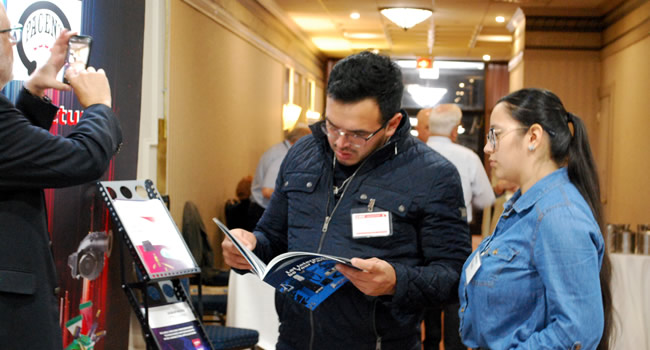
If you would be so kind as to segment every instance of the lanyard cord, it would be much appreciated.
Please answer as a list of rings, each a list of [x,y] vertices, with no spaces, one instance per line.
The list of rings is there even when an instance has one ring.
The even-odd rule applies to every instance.
[[[356,175],[370,157],[366,157],[366,158],[346,181],[349,180],[348,185],[344,186],[341,195],[338,200],[336,200],[334,207],[331,213],[327,214],[329,210],[332,194],[328,193],[326,209],[326,215],[324,223],[321,232],[322,232],[317,252],[320,253],[323,245],[330,221],[332,218],[343,198],[350,184]],[[335,155],[333,155],[332,172],[330,178],[330,182],[333,186],[334,180],[334,173],[336,161]]]
[[[340,188],[338,188],[334,195],[341,189],[343,190],[338,200],[336,200],[334,207],[331,213],[328,214],[332,195],[328,192],[326,210],[326,215],[324,223],[321,232],[322,232],[317,252],[320,253],[328,228],[330,221],[332,218],[343,198],[350,184],[356,175],[363,166],[372,156],[375,153],[386,146],[389,140],[387,140],[386,143],[371,153],[363,160],[359,166],[348,179],[346,179]],[[337,155],[333,154],[332,171],[330,178],[330,183],[333,187],[334,183],[334,173],[336,162],[336,156]],[[395,154],[397,154],[397,146],[395,146]]]
[[[327,232],[328,226],[330,221],[348,189],[350,184],[356,175],[363,166],[369,157],[366,157],[362,163],[357,168],[350,177],[345,180],[343,184],[334,194],[336,195],[339,189],[343,190],[338,200],[336,200],[335,205],[331,213],[326,216],[324,224],[322,230],[323,233]],[[333,186],[334,180],[334,173],[336,162],[336,158],[333,154],[332,173],[330,177],[330,181]],[[331,196],[328,190],[328,199],[326,209],[326,213],[329,212],[329,208],[331,199]]]

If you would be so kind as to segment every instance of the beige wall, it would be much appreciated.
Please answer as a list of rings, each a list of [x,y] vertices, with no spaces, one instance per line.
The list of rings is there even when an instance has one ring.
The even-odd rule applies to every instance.
[[[283,96],[285,65],[265,53],[185,3],[178,0],[172,0],[170,6],[169,113],[167,143],[167,189],[170,196],[172,216],[180,227],[182,220],[182,211],[185,201],[194,201],[198,206],[215,250],[219,253],[221,236],[210,219],[214,216],[222,218],[225,200],[234,197],[237,183],[244,175],[253,175],[258,159],[267,148],[283,139],[281,116]]]
[[[648,155],[650,148],[650,84],[650,69],[648,62],[650,55],[650,38],[647,32],[645,38],[614,54],[603,59],[601,85],[603,89],[603,97],[609,96],[609,110],[601,113],[609,116],[611,128],[610,132],[611,138],[605,149],[610,151],[610,165],[606,171],[609,175],[607,186],[606,218],[609,222],[632,224],[635,230],[638,223],[650,223],[650,159]]]
[[[514,90],[512,83],[523,81],[523,87],[542,87],[552,90],[561,98],[567,109],[583,119],[588,129],[591,144],[601,179],[601,198],[604,204],[606,222],[629,224],[635,229],[638,223],[650,223],[650,162],[646,154],[650,149],[650,84],[650,68],[647,61],[650,56],[650,2],[646,2],[609,25],[601,34],[602,48],[598,50],[575,50],[585,43],[581,40],[562,43],[567,46],[565,50],[543,49],[525,49],[522,63],[514,70],[510,72],[511,90]],[[564,46],[556,41],[557,33],[537,33],[528,37],[536,37],[535,46],[549,44]],[[578,32],[592,44],[596,36]]]
[[[545,88],[551,90],[561,99],[567,110],[583,119],[591,136],[595,131],[595,122],[598,111],[598,89],[600,81],[600,57],[598,51],[554,50],[525,50],[524,57],[525,64],[524,71],[524,87]]]

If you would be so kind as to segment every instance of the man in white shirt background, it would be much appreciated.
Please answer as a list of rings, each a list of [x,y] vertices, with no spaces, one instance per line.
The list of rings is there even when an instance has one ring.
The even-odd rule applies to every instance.
[[[468,223],[472,222],[473,216],[473,208],[482,209],[492,205],[495,201],[495,195],[481,160],[475,152],[468,148],[455,143],[458,135],[458,127],[461,123],[462,113],[461,109],[455,104],[442,104],[433,108],[421,110],[418,114],[418,137],[433,149],[449,160],[456,167],[460,176],[463,191]],[[425,328],[426,338],[424,344],[424,349],[438,349],[441,335],[441,323],[440,312],[444,310],[444,340],[445,350],[468,349],[462,344],[458,331],[458,303],[446,304],[439,309],[428,310],[425,315]]]
[[[285,132],[285,140],[273,146],[263,154],[258,163],[251,187],[251,201],[247,219],[247,230],[253,231],[257,223],[263,214],[269,202],[274,189],[277,176],[279,172],[280,166],[290,147],[301,138],[311,133],[307,125],[299,124],[289,131]]]

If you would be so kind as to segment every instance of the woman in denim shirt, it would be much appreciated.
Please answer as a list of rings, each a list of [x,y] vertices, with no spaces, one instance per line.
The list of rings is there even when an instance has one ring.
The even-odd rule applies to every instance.
[[[459,287],[460,307],[460,332],[464,343],[471,348],[500,350],[507,349],[607,349],[611,322],[611,304],[609,288],[610,267],[601,232],[602,209],[600,205],[598,180],[584,125],[578,117],[566,111],[558,97],[549,91],[525,88],[500,99],[492,113],[488,141],[484,150],[497,177],[516,183],[520,189],[504,206],[504,211],[492,235],[485,239],[465,263]]]

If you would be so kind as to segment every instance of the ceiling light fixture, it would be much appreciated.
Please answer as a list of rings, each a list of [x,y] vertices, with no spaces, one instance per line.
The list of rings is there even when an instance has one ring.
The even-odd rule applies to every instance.
[[[360,13],[356,12],[353,12],[350,14],[350,18],[355,20],[360,18]]]
[[[432,10],[420,8],[384,8],[380,9],[380,13],[398,26],[406,30],[429,18],[433,14]]]
[[[486,54],[484,55],[483,55],[482,59],[487,62],[488,61],[492,60],[491,59],[491,56],[487,54]]]
[[[503,16],[496,16],[495,19],[496,22],[500,23],[504,23],[505,21],[505,17]]]
[[[406,84],[406,90],[410,95],[413,100],[420,106],[424,108],[433,106],[439,103],[447,92],[447,89],[443,88],[426,87],[416,84]]]

